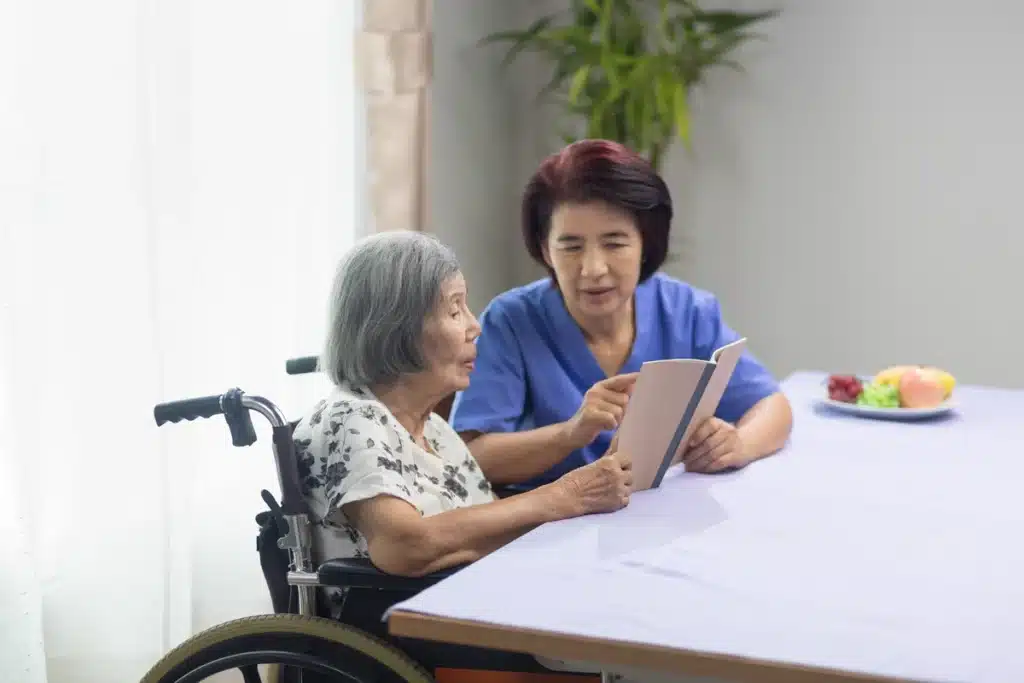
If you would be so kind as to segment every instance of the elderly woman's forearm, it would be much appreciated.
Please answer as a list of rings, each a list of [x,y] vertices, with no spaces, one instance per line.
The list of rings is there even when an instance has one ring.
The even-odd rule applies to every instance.
[[[435,557],[425,568],[425,574],[447,567],[477,560],[542,524],[575,516],[581,513],[577,502],[561,483],[553,483],[531,491],[483,505],[464,508],[425,518],[429,528],[428,534]]]
[[[753,461],[775,453],[785,445],[792,429],[793,419],[790,403],[784,394],[777,393],[763,399],[754,405],[737,423],[737,428],[748,451],[749,459]]]
[[[367,502],[365,509],[353,511],[357,526],[366,538],[371,559],[377,567],[388,573],[410,576],[421,576],[454,566],[475,561],[544,523],[582,514],[577,501],[561,484],[555,483],[515,496],[490,503],[457,509],[426,517],[422,517],[403,501],[393,498],[382,498]]]
[[[494,484],[519,484],[542,474],[569,456],[574,448],[568,441],[566,427],[561,423],[523,432],[476,434],[463,434],[473,455],[479,463],[486,478]]]

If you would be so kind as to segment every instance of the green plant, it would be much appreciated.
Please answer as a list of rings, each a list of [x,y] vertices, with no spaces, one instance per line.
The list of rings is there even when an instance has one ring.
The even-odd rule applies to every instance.
[[[526,29],[497,32],[484,38],[480,44],[511,43],[502,64],[507,66],[523,52],[540,53],[553,66],[550,78],[537,96],[558,102],[569,120],[585,123],[584,137],[614,139],[644,155],[659,169],[665,153],[677,135],[688,147],[690,143],[690,89],[701,83],[710,67],[721,66],[743,70],[729,55],[755,35],[748,30],[756,23],[776,16],[778,11],[748,12],[702,10],[693,0],[572,0],[569,10],[541,17]],[[565,143],[578,139],[571,133],[562,132]]]

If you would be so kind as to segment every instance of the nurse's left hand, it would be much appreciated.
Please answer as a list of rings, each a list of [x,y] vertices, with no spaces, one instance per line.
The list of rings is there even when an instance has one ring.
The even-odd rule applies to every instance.
[[[707,473],[718,472],[726,469],[744,467],[749,461],[747,449],[739,432],[734,425],[715,417],[710,417],[700,424],[691,437],[687,448],[682,457],[686,470],[692,472]]]

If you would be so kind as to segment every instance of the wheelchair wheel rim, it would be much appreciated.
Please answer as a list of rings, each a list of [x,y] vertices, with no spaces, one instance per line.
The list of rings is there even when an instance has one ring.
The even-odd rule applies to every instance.
[[[329,681],[364,681],[360,674],[346,669],[344,657],[333,658],[308,650],[346,651],[357,654],[362,661],[357,663],[357,669],[365,668],[367,662],[396,679],[408,683],[433,683],[433,678],[425,669],[396,647],[359,629],[327,619],[291,614],[276,614],[249,617],[220,624],[197,634],[166,654],[142,679],[141,683],[197,683],[219,672],[258,664],[269,665],[270,676],[261,679],[261,683],[277,683],[279,677],[276,670],[293,667],[313,671],[329,677]],[[295,648],[279,647],[268,644],[278,636]]]

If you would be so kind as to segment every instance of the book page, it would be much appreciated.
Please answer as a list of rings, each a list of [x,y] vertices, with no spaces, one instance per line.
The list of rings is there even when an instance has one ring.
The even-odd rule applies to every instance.
[[[634,491],[649,489],[664,460],[680,422],[701,381],[709,362],[693,359],[672,359],[643,363],[636,382],[622,423],[618,429],[619,449],[630,454],[633,459]]]
[[[731,375],[736,363],[745,349],[747,339],[744,337],[719,348],[714,351],[711,357],[711,362],[721,364],[720,358],[727,353],[731,356],[735,350],[735,359],[732,364],[729,374]]]
[[[746,338],[742,338],[716,350],[712,355],[712,361],[715,367],[713,374],[705,389],[700,401],[685,432],[679,448],[673,459],[673,463],[679,462],[690,438],[697,427],[708,418],[714,415],[721,400],[734,370],[746,347]]]

